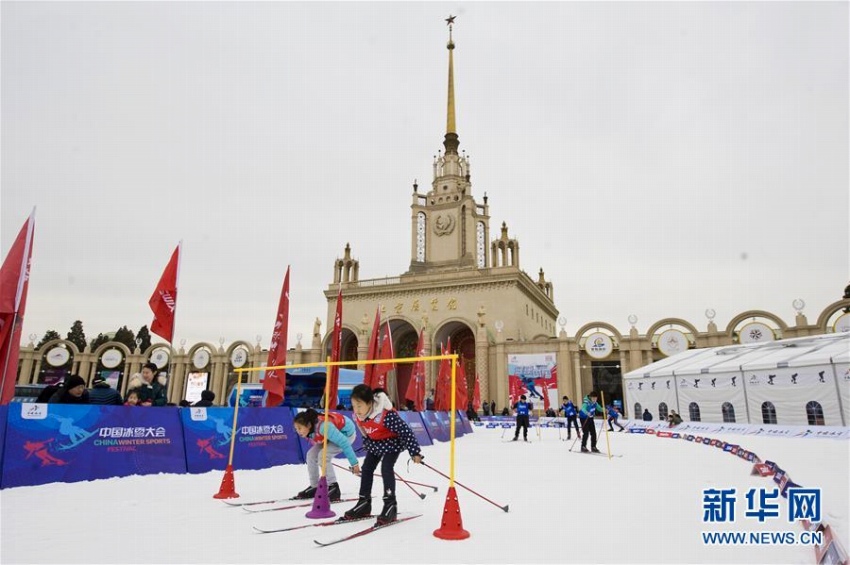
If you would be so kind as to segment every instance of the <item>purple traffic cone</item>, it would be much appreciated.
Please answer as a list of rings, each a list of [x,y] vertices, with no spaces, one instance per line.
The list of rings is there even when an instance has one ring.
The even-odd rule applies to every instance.
[[[311,519],[326,518],[330,518],[336,515],[330,508],[330,504],[329,497],[327,480],[325,476],[320,477],[314,497],[312,509],[306,513],[306,517]]]

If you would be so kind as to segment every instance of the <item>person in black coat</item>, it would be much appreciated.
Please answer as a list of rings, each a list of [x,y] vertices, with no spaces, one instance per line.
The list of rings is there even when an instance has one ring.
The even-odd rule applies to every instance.
[[[193,406],[200,407],[210,407],[214,406],[213,401],[215,398],[215,393],[210,390],[204,390],[201,394],[201,400],[200,400],[193,404]]]
[[[49,403],[66,404],[89,404],[89,394],[84,379],[78,375],[71,375],[64,379],[64,385],[58,389],[54,395],[50,398]]]
[[[88,392],[90,404],[103,405],[122,405],[123,402],[120,394],[108,384],[102,375],[96,375],[92,381],[92,387]]]

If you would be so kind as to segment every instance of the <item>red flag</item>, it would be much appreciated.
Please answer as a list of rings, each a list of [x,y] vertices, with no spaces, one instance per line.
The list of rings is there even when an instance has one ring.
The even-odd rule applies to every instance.
[[[372,331],[370,338],[367,356],[367,360],[373,360],[377,358],[378,352],[378,340],[380,329],[380,307],[376,308],[376,313]],[[372,382],[375,369],[375,364],[366,364],[364,370],[364,384],[373,389]]]
[[[342,322],[342,303],[341,284],[338,292],[332,339],[331,358],[331,362],[338,362],[340,358]],[[327,382],[328,390],[328,403],[327,408],[336,407],[337,403],[339,376],[339,366],[334,366],[329,369]]]
[[[436,385],[435,400],[435,411],[448,411],[451,409],[450,405],[451,399],[449,395],[451,394],[451,365],[449,359],[442,359],[440,363]],[[450,342],[450,337],[446,349],[441,349],[441,355],[447,355],[451,351]]]
[[[405,399],[413,402],[417,411],[423,411],[425,407],[424,397],[425,395],[425,361],[416,361],[414,365],[405,395]],[[421,329],[417,349],[417,357],[425,357],[424,344],[424,330]]]
[[[468,386],[466,374],[463,365],[462,358],[459,357],[457,361],[457,366],[455,378],[456,380],[456,390],[455,409],[465,411],[467,410],[468,400]]]
[[[14,389],[17,378],[17,370],[20,347],[20,341],[25,311],[33,243],[35,210],[34,209],[12,245],[0,270],[0,363],[2,363],[2,384],[0,384],[0,405],[8,404],[14,396]]]
[[[473,409],[477,411],[481,408],[481,399],[480,392],[479,377],[477,373],[476,373],[475,377],[473,395]]]
[[[177,297],[179,272],[179,254],[182,241],[174,251],[149,301],[154,317],[150,327],[150,331],[160,336],[170,343],[173,341],[174,322]]]
[[[267,363],[267,367],[281,366],[286,364],[287,343],[289,304],[289,293],[290,267],[288,266],[282,288],[276,320],[272,334]],[[263,381],[263,388],[267,393],[265,407],[272,407],[279,406],[284,399],[286,382],[286,369],[273,369],[267,371]]]
[[[369,388],[387,390],[387,376],[390,370],[395,368],[395,363],[382,363],[376,365],[372,378],[372,384]],[[379,359],[393,359],[394,355],[392,341],[391,329],[388,321],[384,326],[386,330],[383,334],[380,346]]]

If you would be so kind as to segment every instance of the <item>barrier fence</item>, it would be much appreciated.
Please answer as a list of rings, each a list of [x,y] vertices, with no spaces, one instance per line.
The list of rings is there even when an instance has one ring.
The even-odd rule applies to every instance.
[[[38,485],[56,482],[73,482],[105,478],[160,473],[199,473],[225,469],[232,434],[233,408],[136,408],[112,406],[45,404],[14,404],[0,407],[0,488]],[[278,465],[304,463],[309,443],[298,437],[293,428],[293,418],[299,409],[285,408],[242,408],[238,410],[234,446],[234,467],[238,469],[263,469]],[[402,411],[398,414],[408,423],[422,446],[449,441],[451,419],[447,412],[414,412]],[[458,411],[456,417],[456,437],[471,432],[472,428],[464,412]],[[363,444],[358,429],[354,450]],[[340,411],[350,417],[352,412]]]

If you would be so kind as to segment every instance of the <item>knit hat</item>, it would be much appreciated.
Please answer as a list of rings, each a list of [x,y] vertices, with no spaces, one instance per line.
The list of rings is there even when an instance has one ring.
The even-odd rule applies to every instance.
[[[85,386],[86,383],[84,379],[78,375],[71,375],[66,377],[64,381],[64,386],[65,390],[70,390],[76,387],[81,385]]]
[[[209,390],[203,390],[201,394],[201,398],[204,400],[213,401],[215,398],[215,394],[213,391]]]
[[[92,380],[92,385],[96,385],[101,383],[105,383],[106,379],[100,374],[97,374]]]

